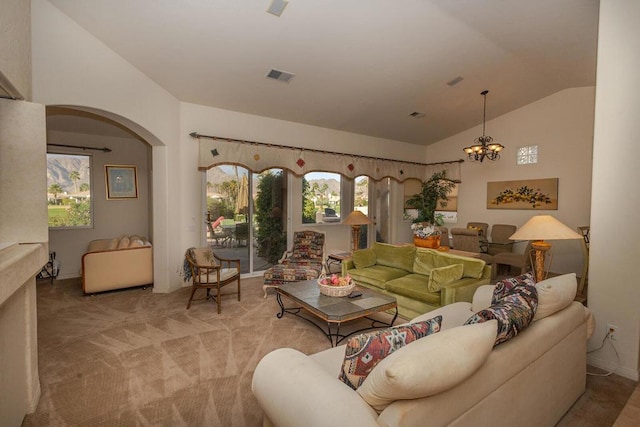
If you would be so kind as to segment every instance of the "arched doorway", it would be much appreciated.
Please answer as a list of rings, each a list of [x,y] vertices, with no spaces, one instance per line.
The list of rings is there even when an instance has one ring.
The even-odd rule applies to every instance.
[[[91,200],[92,220],[90,226],[73,228],[65,227],[49,227],[49,243],[50,251],[55,251],[57,260],[62,264],[59,278],[79,277],[81,273],[81,258],[91,240],[117,237],[123,234],[136,234],[154,241],[153,191],[152,174],[153,155],[151,143],[130,128],[111,118],[115,115],[87,108],[62,106],[50,106],[46,108],[47,130],[47,152],[68,155],[79,155],[88,159],[90,170],[90,179],[83,179],[83,193]],[[137,192],[136,197],[124,199],[109,199],[107,192],[105,167],[109,165],[125,165],[135,170],[137,179],[136,186]],[[59,162],[54,166],[48,165],[48,180],[63,183],[76,173],[71,165]],[[152,142],[159,143],[156,138],[151,138]],[[126,119],[120,118],[121,122],[128,123]]]

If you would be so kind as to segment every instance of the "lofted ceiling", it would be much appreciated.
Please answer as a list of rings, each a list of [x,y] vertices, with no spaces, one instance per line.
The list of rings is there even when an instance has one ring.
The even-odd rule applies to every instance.
[[[488,89],[487,120],[567,88],[595,85],[598,0],[290,0],[280,18],[266,12],[273,0],[49,0],[54,5],[178,99],[187,102],[410,143],[427,145],[482,123],[482,90]],[[288,83],[265,78],[271,68],[296,74]],[[464,79],[452,87],[446,84],[459,76]],[[423,118],[410,117],[411,112],[425,113]]]

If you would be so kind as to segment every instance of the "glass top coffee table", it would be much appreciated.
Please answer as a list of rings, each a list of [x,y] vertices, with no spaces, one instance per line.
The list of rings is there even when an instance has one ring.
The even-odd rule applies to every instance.
[[[332,346],[336,346],[344,339],[354,334],[367,330],[392,326],[398,315],[397,303],[395,298],[367,288],[356,286],[351,293],[361,293],[362,295],[356,298],[327,296],[320,293],[316,280],[305,281],[282,284],[277,289],[276,299],[280,307],[277,317],[282,318],[286,312],[295,315],[307,321],[321,330],[330,341]],[[371,321],[371,326],[363,328],[344,334],[340,332],[340,328],[343,323],[363,318]],[[391,322],[387,323],[370,317],[370,315],[386,311],[395,308],[395,313]],[[282,296],[292,301],[294,305],[290,307],[285,307]],[[303,316],[300,312],[309,312],[313,318]]]

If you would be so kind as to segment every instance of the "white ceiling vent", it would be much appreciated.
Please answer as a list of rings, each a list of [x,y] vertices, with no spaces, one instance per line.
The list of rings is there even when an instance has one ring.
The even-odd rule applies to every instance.
[[[271,4],[267,10],[267,12],[276,16],[280,17],[288,3],[286,0],[273,0]]]
[[[447,81],[447,85],[451,86],[452,87],[461,82],[464,78],[460,76],[457,77],[448,82]]]
[[[291,80],[295,75],[292,73],[274,69],[271,69],[267,75],[266,77],[272,79],[273,79],[287,83],[291,81]]]

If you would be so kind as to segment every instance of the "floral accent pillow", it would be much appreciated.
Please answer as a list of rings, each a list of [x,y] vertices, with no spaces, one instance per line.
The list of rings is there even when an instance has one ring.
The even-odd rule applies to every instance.
[[[505,293],[499,300],[495,302],[488,308],[477,312],[466,321],[464,325],[481,323],[490,320],[494,319],[498,321],[498,332],[494,346],[507,341],[515,336],[520,332],[528,327],[533,320],[537,308],[538,302],[537,290],[535,285],[523,282],[516,285]]]
[[[361,334],[353,337],[348,340],[345,351],[345,357],[340,374],[338,378],[346,384],[355,390],[363,383],[367,376],[381,360],[401,348],[416,340],[440,331],[442,319],[441,315],[428,320]]]

